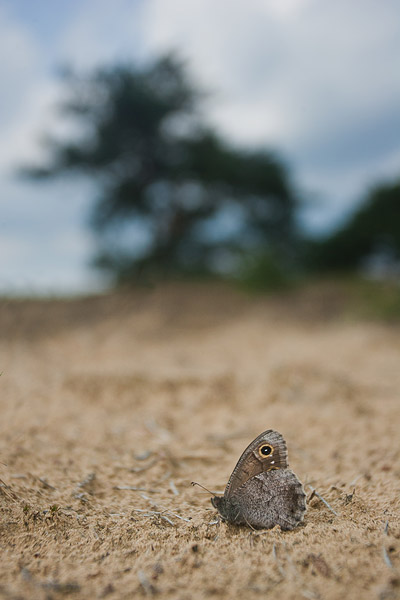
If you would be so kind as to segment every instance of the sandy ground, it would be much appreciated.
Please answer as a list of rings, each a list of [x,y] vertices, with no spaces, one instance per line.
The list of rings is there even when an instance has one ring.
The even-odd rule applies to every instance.
[[[335,315],[330,294],[284,299],[249,299],[226,288],[169,286],[160,290],[69,302],[0,302],[0,400],[1,412],[0,461],[0,596],[9,599],[110,598],[156,597],[162,599],[242,598],[377,599],[400,598],[400,453],[399,448],[400,328],[381,324],[350,321]],[[304,484],[309,501],[304,524],[290,533],[277,528],[263,533],[219,522],[206,492],[189,484],[193,480],[221,493],[243,448],[266,428],[278,429],[287,439],[290,465]]]

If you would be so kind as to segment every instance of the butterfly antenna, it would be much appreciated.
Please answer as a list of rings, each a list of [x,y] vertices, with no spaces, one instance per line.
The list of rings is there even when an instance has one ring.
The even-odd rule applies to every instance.
[[[206,488],[202,485],[196,482],[191,482],[192,487],[193,486],[197,486],[196,485],[200,487],[213,496],[216,494],[212,492]]]

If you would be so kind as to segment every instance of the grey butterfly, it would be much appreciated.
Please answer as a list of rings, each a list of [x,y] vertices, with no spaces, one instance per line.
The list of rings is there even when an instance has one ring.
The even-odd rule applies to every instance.
[[[290,530],[296,527],[303,520],[306,509],[305,493],[302,485],[296,476],[288,467],[286,442],[281,434],[272,430],[267,430],[258,436],[244,451],[232,473],[222,497],[212,497],[211,502],[227,522],[238,524],[246,524],[251,527],[268,529],[278,525],[284,530]]]

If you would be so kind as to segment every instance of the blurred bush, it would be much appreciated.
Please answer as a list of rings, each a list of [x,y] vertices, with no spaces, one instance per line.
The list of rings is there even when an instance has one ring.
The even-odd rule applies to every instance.
[[[340,272],[363,271],[367,275],[383,279],[400,276],[400,182],[379,185],[369,192],[359,208],[344,226],[327,238],[316,242],[310,242],[308,249],[308,261],[311,267],[321,272],[333,271]]]
[[[362,278],[364,279],[356,279],[353,288],[354,294],[353,299],[354,313],[356,316],[368,319],[375,319],[390,322],[400,321],[400,282],[387,280],[381,281],[375,281]]]
[[[292,264],[288,264],[283,262],[281,257],[267,250],[262,252],[251,252],[243,254],[239,260],[235,279],[243,289],[258,293],[285,290],[292,288],[298,280],[298,276]]]

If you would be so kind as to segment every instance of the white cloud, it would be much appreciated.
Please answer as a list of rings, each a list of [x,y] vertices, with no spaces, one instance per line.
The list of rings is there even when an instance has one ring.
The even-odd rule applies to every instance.
[[[0,61],[0,76],[2,83],[2,111],[0,115],[2,134],[0,141],[0,292],[12,290],[19,293],[33,293],[40,290],[67,291],[92,289],[98,285],[98,278],[90,272],[86,263],[94,248],[93,239],[83,226],[88,206],[88,190],[80,187],[73,189],[64,183],[53,184],[42,187],[30,185],[16,179],[15,172],[16,168],[39,158],[42,152],[38,139],[40,134],[49,130],[55,123],[54,105],[59,95],[59,86],[48,71],[48,63],[43,53],[45,48],[31,33],[28,28],[16,21],[4,11],[0,11],[0,56],[10,59]]]
[[[140,56],[142,51],[141,26],[141,8],[142,0],[115,0],[111,2],[107,0],[87,0],[81,3],[68,27],[59,41],[58,52],[60,60],[64,60],[79,68],[91,68],[103,63],[109,63],[114,60],[129,59]]]
[[[0,140],[0,169],[6,176],[16,165],[20,164],[26,159],[36,156],[40,150],[37,140],[38,135],[47,128],[50,118],[49,109],[53,104],[58,93],[57,83],[49,76],[43,54],[43,48],[25,26],[14,20],[3,11],[0,11],[0,55],[4,58],[0,63],[0,79],[2,83],[2,110],[0,114],[0,122],[2,133]]]
[[[12,181],[4,181],[2,185],[2,193],[0,197],[0,292],[11,290],[15,292],[28,294],[40,291],[86,291],[99,288],[100,277],[89,270],[87,262],[94,252],[95,244],[93,237],[83,225],[88,209],[89,190],[75,183],[63,181],[50,183],[45,186],[17,185]]]
[[[0,63],[0,76],[2,84],[2,92],[1,96],[2,108],[0,115],[0,121],[2,129],[7,128],[24,107],[26,102],[25,90],[35,79],[37,66],[39,62],[39,53],[34,40],[27,28],[11,19],[4,9],[0,5],[0,55],[2,59]]]
[[[308,212],[318,215],[310,224],[334,223],[357,199],[366,187],[383,172],[390,174],[388,164],[392,165],[392,175],[400,170],[393,157],[398,155],[400,141],[394,137],[400,120],[400,79],[397,74],[397,57],[400,51],[400,8],[398,2],[391,0],[383,4],[370,0],[323,2],[319,0],[253,0],[249,3],[238,0],[193,0],[189,3],[184,0],[149,0],[144,17],[148,48],[154,52],[164,51],[171,47],[177,47],[183,51],[203,85],[217,91],[209,106],[212,121],[237,143],[263,144],[279,150],[287,157],[295,169],[298,182],[327,200]]]
[[[149,0],[145,17],[147,46],[157,52],[173,47],[181,48],[204,83],[219,92],[214,103],[214,118],[230,134],[243,141],[263,136],[265,140],[285,145],[305,143],[319,139],[324,133],[347,128],[353,119],[359,120],[385,107],[400,96],[400,79],[395,76],[395,52],[400,50],[400,9],[396,2],[387,2],[384,6],[371,0],[349,3],[343,0],[331,2],[293,0],[284,2],[254,0],[250,2],[226,0],[193,0],[189,3],[184,0]]]

